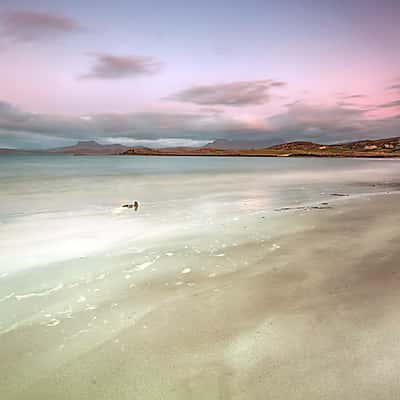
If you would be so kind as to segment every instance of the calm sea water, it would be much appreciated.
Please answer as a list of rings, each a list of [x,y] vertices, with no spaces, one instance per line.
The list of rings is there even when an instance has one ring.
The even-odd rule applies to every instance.
[[[9,274],[29,268],[106,251],[115,247],[123,247],[132,242],[159,240],[163,241],[187,231],[205,230],[205,225],[262,212],[271,212],[278,207],[295,206],[332,200],[332,193],[354,194],[392,190],[397,183],[399,163],[393,160],[248,158],[148,157],[112,157],[30,156],[1,156],[0,164],[0,274]],[[121,204],[136,200],[140,202],[140,212],[120,209]]]

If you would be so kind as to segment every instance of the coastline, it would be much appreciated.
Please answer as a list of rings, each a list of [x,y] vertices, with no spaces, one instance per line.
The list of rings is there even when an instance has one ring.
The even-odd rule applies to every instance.
[[[124,156],[147,157],[194,157],[227,157],[260,158],[278,158],[282,157],[284,158],[288,157],[295,158],[353,158],[357,159],[361,158],[370,159],[396,159],[400,158],[400,154],[392,155],[387,154],[382,155],[378,155],[373,153],[357,155],[352,154],[350,155],[339,155],[305,154],[262,154],[258,153],[252,154],[233,154],[229,153],[225,154],[211,154],[179,153],[166,153],[162,154],[158,153],[147,153],[145,154],[117,154],[114,156]],[[73,154],[76,156],[91,156],[95,154]]]
[[[169,257],[172,268],[156,274],[147,269],[139,273],[147,275],[133,287],[120,294],[119,305],[105,304],[97,312],[97,322],[113,309],[118,316],[125,315],[127,322],[119,326],[116,320],[112,336],[102,336],[102,330],[80,334],[87,338],[78,346],[72,340],[64,342],[62,337],[87,329],[87,323],[97,324],[92,318],[94,311],[83,312],[50,328],[35,324],[3,334],[0,342],[2,394],[9,399],[73,398],[126,399],[134,397],[150,399],[224,399],[265,398],[266,394],[273,399],[335,399],[339,398],[395,399],[400,389],[396,373],[399,367],[397,325],[400,320],[398,283],[400,278],[398,241],[400,237],[399,193],[335,199],[330,209],[297,210],[272,214],[281,227],[278,235],[250,240],[238,246],[228,246],[214,264],[202,263],[208,258],[200,253],[194,256],[190,272],[183,274],[183,259]],[[272,219],[262,220],[261,214],[256,225],[248,227],[262,233],[264,224],[275,224]],[[41,367],[32,369],[39,360]]]

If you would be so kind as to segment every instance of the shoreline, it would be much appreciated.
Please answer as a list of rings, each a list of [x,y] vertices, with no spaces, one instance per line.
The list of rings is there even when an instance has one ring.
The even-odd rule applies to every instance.
[[[400,152],[392,153],[361,152],[357,153],[343,153],[339,154],[333,153],[323,153],[285,152],[284,153],[278,152],[260,152],[255,150],[253,151],[240,151],[218,150],[215,152],[206,152],[202,151],[196,152],[172,152],[168,151],[148,151],[129,153],[113,154],[117,156],[148,156],[152,157],[156,156],[165,157],[242,157],[256,157],[261,158],[265,157],[270,158],[351,158],[358,159],[362,158],[371,159],[396,159],[400,158]],[[76,156],[90,155],[88,154],[73,154]]]
[[[159,259],[150,269],[129,272],[138,278],[133,288],[121,289],[97,309],[73,313],[70,320],[59,314],[53,326],[37,324],[23,326],[2,336],[0,351],[5,356],[0,365],[3,394],[9,399],[72,398],[110,399],[118,392],[118,398],[174,399],[226,399],[265,398],[265,392],[273,399],[320,399],[354,398],[394,400],[400,388],[396,377],[400,361],[396,326],[400,320],[398,283],[400,279],[398,240],[400,236],[399,192],[334,199],[330,209],[275,213],[271,220],[256,216],[249,232],[249,240],[236,246],[232,244],[212,256],[202,251],[191,255],[190,260],[178,254]],[[263,227],[271,224],[278,229],[275,236],[263,235]],[[109,334],[110,325],[99,324],[104,318],[113,322],[114,333]],[[32,371],[30,359],[43,366]],[[78,345],[74,336],[79,331],[82,342]],[[18,376],[30,377],[23,385]],[[61,296],[64,288],[51,296]],[[20,357],[13,357],[18,348]],[[164,243],[159,249],[166,251]]]

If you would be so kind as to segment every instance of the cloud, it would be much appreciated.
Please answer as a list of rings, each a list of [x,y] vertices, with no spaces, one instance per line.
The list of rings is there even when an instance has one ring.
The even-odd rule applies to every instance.
[[[373,119],[368,114],[368,109],[344,106],[339,104],[327,105],[309,104],[303,101],[287,104],[283,111],[270,117],[260,118],[251,117],[241,118],[227,112],[217,113],[210,109],[182,113],[160,112],[103,113],[72,116],[30,113],[19,109],[13,105],[5,102],[0,102],[0,145],[6,144],[10,147],[53,147],[57,145],[71,144],[79,140],[92,139],[107,143],[120,142],[129,145],[173,146],[180,145],[199,145],[215,139],[227,139],[247,144],[251,147],[264,146],[295,140],[307,140],[322,143],[331,143],[371,138],[398,136],[400,131],[400,116]]]
[[[394,84],[387,87],[387,90],[393,90],[400,91],[400,83],[396,83],[398,84]]]
[[[366,117],[367,109],[344,105],[341,103],[330,105],[317,105],[299,101],[299,102],[288,104],[285,112],[273,116],[268,119],[268,128],[276,135],[280,135],[285,138],[285,141],[292,140],[303,140],[320,141],[325,143],[346,140],[351,140],[366,133]]]
[[[56,35],[60,35],[79,32],[85,30],[78,22],[71,18],[62,15],[52,14],[45,12],[40,12],[29,10],[14,10],[3,12],[0,16],[0,33],[4,38],[14,42],[28,42],[37,40],[53,38]]]
[[[353,94],[351,95],[347,95],[342,98],[345,99],[359,99],[367,97],[365,96],[367,95],[359,94]]]
[[[395,100],[387,103],[382,104],[377,107],[381,108],[385,108],[400,107],[400,99],[397,99],[399,100]]]
[[[220,113],[211,112],[183,113],[149,112],[115,113],[103,113],[87,115],[73,116],[50,114],[39,114],[26,112],[6,102],[0,102],[0,136],[27,133],[33,136],[42,136],[46,141],[48,136],[72,140],[108,138],[129,138],[137,140],[177,139],[208,140],[214,138],[216,134],[226,135],[256,131],[250,123],[232,118]]]
[[[346,142],[364,139],[395,137],[399,136],[400,128],[400,120],[399,116],[384,117],[372,118],[369,113],[370,109],[355,106],[349,107],[338,104],[326,105],[310,104],[302,101],[288,105],[286,111],[271,117],[267,119],[267,125],[270,138],[282,142],[297,140],[305,140],[328,144],[331,143]]]
[[[198,147],[206,145],[210,140],[200,140],[180,138],[170,138],[148,139],[137,139],[122,137],[109,137],[100,141],[104,144],[112,144],[119,143],[127,146],[136,147],[164,148],[167,147]]]
[[[162,63],[154,58],[132,55],[121,56],[105,53],[94,53],[90,56],[95,57],[95,61],[88,73],[81,76],[80,79],[113,79],[130,78],[145,75],[151,75],[160,71],[162,67]]]
[[[241,81],[208,85],[193,86],[176,93],[165,99],[193,103],[199,105],[211,105],[234,106],[257,105],[263,104],[270,100],[270,88],[279,88],[287,85],[284,82],[268,80],[256,80],[252,81]]]

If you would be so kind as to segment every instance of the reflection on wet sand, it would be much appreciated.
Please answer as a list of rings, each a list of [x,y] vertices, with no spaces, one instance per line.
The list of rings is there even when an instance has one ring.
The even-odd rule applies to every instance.
[[[310,209],[277,214],[276,220],[256,215],[241,223],[249,239],[238,242],[227,226],[205,244],[204,240],[186,239],[189,244],[177,251],[172,242],[153,249],[148,253],[137,253],[133,262],[120,255],[120,268],[109,273],[97,270],[95,261],[86,276],[56,290],[47,288],[47,295],[16,298],[15,294],[0,304],[30,302],[32,308],[24,323],[0,336],[0,382],[3,396],[8,399],[133,399],[396,399],[400,389],[397,374],[400,362],[398,334],[400,292],[398,286],[400,277],[398,241],[400,237],[399,194],[344,200],[330,209]],[[271,235],[265,224],[277,224],[279,235]],[[54,308],[48,305],[51,296]]]

